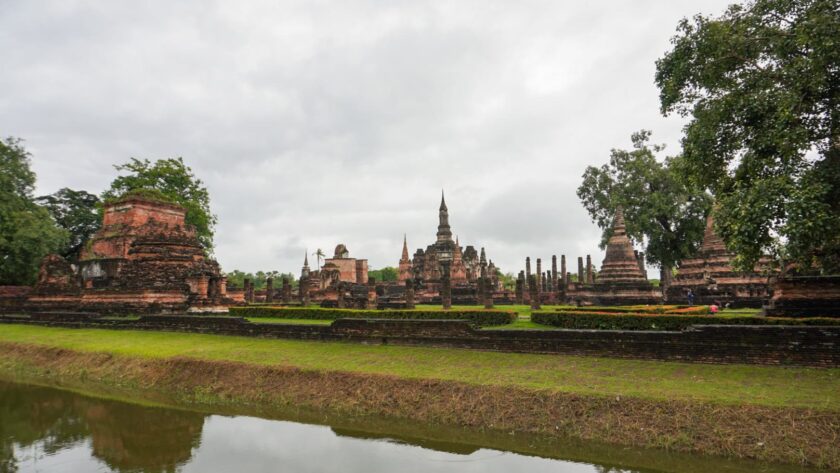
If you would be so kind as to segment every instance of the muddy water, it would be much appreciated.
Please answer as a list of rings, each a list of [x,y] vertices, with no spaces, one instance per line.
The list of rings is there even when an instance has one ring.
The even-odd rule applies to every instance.
[[[201,412],[173,407],[160,407],[106,399],[59,389],[0,381],[0,472],[233,472],[237,473],[278,471],[299,472],[586,472],[802,472],[800,468],[651,451],[525,437],[502,433],[479,433],[371,419],[363,420],[332,419],[316,413],[257,412],[253,415],[235,415],[230,412]]]

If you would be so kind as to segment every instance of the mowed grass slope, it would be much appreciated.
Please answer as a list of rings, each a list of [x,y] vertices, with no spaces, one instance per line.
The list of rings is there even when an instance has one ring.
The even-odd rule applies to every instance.
[[[707,401],[716,403],[813,408],[840,412],[840,369],[735,365],[714,365],[551,355],[515,354],[452,349],[362,345],[356,344],[263,339],[214,335],[93,329],[71,329],[2,324],[0,328],[0,343],[15,343],[55,347],[84,352],[103,352],[125,357],[157,358],[185,357],[214,361],[231,361],[257,365],[294,367],[306,370],[334,371],[395,376],[416,379],[440,379],[479,385],[494,385],[602,396],[634,397],[657,400]]]

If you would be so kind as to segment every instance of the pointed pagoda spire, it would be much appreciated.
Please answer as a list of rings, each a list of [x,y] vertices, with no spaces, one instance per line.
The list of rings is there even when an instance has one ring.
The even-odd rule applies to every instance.
[[[607,244],[605,257],[598,275],[598,283],[603,284],[646,282],[646,273],[641,269],[631,241],[627,235],[626,230],[623,210],[620,206],[616,211],[613,226],[613,233]],[[591,274],[590,259],[587,255],[587,274]]]
[[[480,253],[480,264],[482,265],[486,265],[487,263],[486,255],[484,247],[482,247]]]
[[[623,208],[619,206],[616,210],[613,225],[614,234],[618,234],[622,235],[626,234],[626,228],[624,216],[623,212]]]
[[[441,199],[441,204],[439,212],[439,223],[437,235],[437,242],[440,243],[452,242],[452,235],[448,220],[448,210],[445,201],[443,192],[442,190]]]
[[[409,254],[407,246],[407,235],[404,234],[404,242],[402,251],[401,262],[404,261],[408,261],[409,259]]]
[[[305,255],[304,264],[301,271],[301,279],[307,278],[308,277],[310,273],[310,269],[308,263],[308,249],[305,250]]]

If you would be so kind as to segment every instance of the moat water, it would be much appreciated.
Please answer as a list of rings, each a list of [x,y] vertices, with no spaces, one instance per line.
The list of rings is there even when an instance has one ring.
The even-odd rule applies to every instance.
[[[507,472],[706,472],[806,472],[800,468],[608,446],[594,446],[589,443],[561,443],[500,433],[473,433],[387,421],[332,419],[316,414],[290,414],[284,421],[281,413],[264,414],[274,418],[172,408],[117,401],[70,391],[0,380],[0,472],[248,472]]]

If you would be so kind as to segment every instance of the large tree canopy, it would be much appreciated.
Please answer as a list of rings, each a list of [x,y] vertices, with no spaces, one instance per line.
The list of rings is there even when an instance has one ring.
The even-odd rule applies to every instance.
[[[67,233],[56,226],[46,209],[35,204],[32,195],[35,182],[35,175],[30,168],[30,155],[24,148],[19,139],[9,138],[0,142],[0,285],[27,285],[35,282],[40,261],[47,254],[57,251],[67,243]]]
[[[690,117],[683,139],[685,168],[691,179],[715,191],[717,231],[738,255],[736,264],[743,269],[751,268],[762,254],[768,252],[797,261],[802,269],[817,268],[824,272],[840,272],[840,10],[836,0],[758,0],[732,6],[719,18],[698,16],[680,21],[671,51],[657,62],[657,78],[663,114],[677,113]]]
[[[710,196],[697,187],[692,187],[679,178],[678,173],[681,158],[668,158],[661,162],[657,160],[656,153],[661,152],[665,146],[648,144],[651,135],[650,131],[643,130],[632,135],[633,150],[612,149],[609,163],[599,167],[588,166],[577,194],[592,218],[603,231],[601,246],[603,248],[611,235],[613,219],[617,208],[622,207],[626,218],[627,233],[630,238],[638,242],[646,242],[647,262],[659,265],[668,271],[684,258],[693,254],[702,238],[704,227],[704,216],[709,210]]]
[[[79,251],[84,245],[93,233],[97,231],[101,226],[102,217],[99,211],[99,198],[95,195],[82,190],[78,191],[67,188],[63,188],[53,194],[37,198],[36,202],[47,209],[59,227],[67,231],[69,235],[68,244],[58,253],[67,258],[73,258],[78,256]]]
[[[164,196],[186,208],[186,223],[194,226],[201,242],[208,251],[212,251],[214,228],[217,219],[210,210],[210,200],[209,193],[202,181],[195,176],[191,168],[186,165],[181,157],[157,160],[153,163],[146,159],[142,160],[133,158],[126,164],[114,166],[119,171],[127,171],[128,174],[118,176],[111,184],[110,188],[103,193],[102,197],[106,200],[117,198],[131,191],[150,189],[158,191]]]

